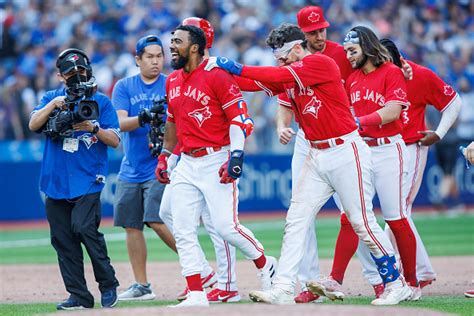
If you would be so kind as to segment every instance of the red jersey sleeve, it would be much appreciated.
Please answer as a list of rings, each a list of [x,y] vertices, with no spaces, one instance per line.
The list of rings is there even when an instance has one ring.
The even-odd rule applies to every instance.
[[[286,93],[279,93],[278,96],[277,101],[280,106],[283,106],[288,108],[292,108],[292,106],[288,96]]]
[[[246,92],[263,91],[270,97],[273,97],[277,93],[279,86],[269,83],[263,83],[259,81],[254,80],[238,76],[233,76],[241,90]]]
[[[242,93],[236,81],[233,76],[222,70],[218,69],[217,71],[214,71],[213,83],[215,86],[216,97],[221,105],[227,118],[230,120],[242,113],[238,105],[238,101],[243,101]]]
[[[425,99],[425,103],[433,105],[437,109],[442,112],[448,107],[457,95],[456,91],[449,85],[447,84],[432,71],[426,68],[422,75],[425,80],[425,84],[424,91],[426,92]]]
[[[393,104],[397,104],[402,106],[402,108],[408,108],[407,89],[405,79],[401,69],[394,65],[391,67],[387,68],[387,73],[385,77],[385,102],[385,106]]]
[[[291,74],[301,90],[304,90],[304,88],[310,86],[336,80],[341,83],[341,77],[339,69],[337,65],[333,59],[327,56],[317,53],[305,57],[300,61],[284,67],[289,70]]]
[[[169,84],[170,76],[168,76],[165,85],[165,89],[167,97],[167,121],[172,122],[170,123],[175,123],[174,117],[174,113],[172,105],[170,104],[169,95],[170,95],[169,90]]]

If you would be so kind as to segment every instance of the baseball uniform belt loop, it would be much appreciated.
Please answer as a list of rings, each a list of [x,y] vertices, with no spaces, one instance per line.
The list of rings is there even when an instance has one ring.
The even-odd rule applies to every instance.
[[[182,152],[185,154],[195,158],[201,157],[205,156],[214,152],[220,151],[223,148],[221,147],[203,147],[199,148],[193,149],[187,152]]]
[[[311,141],[311,146],[314,148],[319,149],[321,150],[330,148],[335,147],[344,143],[344,140],[341,138],[332,138],[327,140],[321,141]]]

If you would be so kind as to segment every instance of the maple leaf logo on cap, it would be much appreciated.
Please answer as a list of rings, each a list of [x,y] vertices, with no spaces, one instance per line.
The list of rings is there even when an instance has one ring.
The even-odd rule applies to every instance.
[[[455,91],[454,90],[450,85],[445,85],[444,88],[444,94],[448,96],[449,96],[453,95]]]
[[[319,21],[320,19],[320,15],[317,13],[313,12],[308,16],[308,20],[309,20],[314,23]]]
[[[229,89],[229,91],[232,95],[236,96],[240,96],[241,93],[239,87],[236,85],[234,84],[233,83]]]
[[[402,99],[402,100],[406,98],[406,92],[401,88],[400,88],[396,90],[395,89],[394,93],[397,98]]]

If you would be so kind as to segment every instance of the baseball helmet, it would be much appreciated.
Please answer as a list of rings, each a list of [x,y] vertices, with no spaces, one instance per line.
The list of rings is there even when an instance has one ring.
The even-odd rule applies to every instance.
[[[214,30],[210,22],[205,19],[197,17],[191,17],[187,18],[182,21],[182,25],[189,25],[198,27],[204,31],[206,38],[206,48],[211,48],[213,43],[214,35]]]

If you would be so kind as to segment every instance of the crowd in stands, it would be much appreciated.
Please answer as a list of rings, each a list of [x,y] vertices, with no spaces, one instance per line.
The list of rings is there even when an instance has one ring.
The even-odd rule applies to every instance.
[[[405,57],[432,69],[461,94],[465,105],[458,126],[463,138],[474,138],[474,36],[474,3],[468,0],[329,0],[313,1],[291,0],[180,0],[171,1],[149,0],[0,0],[0,140],[22,140],[42,137],[30,132],[27,127],[30,112],[38,103],[44,91],[59,86],[54,63],[59,52],[70,47],[81,48],[89,54],[100,90],[109,95],[118,79],[138,72],[133,58],[136,40],[146,34],[158,34],[165,45],[166,66],[164,72],[170,73],[168,45],[171,31],[186,17],[197,16],[208,19],[214,26],[216,33],[211,55],[223,55],[252,65],[275,65],[275,60],[265,44],[265,39],[271,29],[285,22],[296,23],[296,12],[305,5],[314,4],[324,7],[326,19],[332,24],[328,30],[328,39],[341,43],[346,32],[354,25],[364,24],[375,30],[381,38],[388,37],[397,43]],[[249,142],[248,151],[292,151],[292,146],[280,146],[275,131],[274,117],[276,110],[276,101],[259,93],[245,95],[255,122],[255,133]]]

